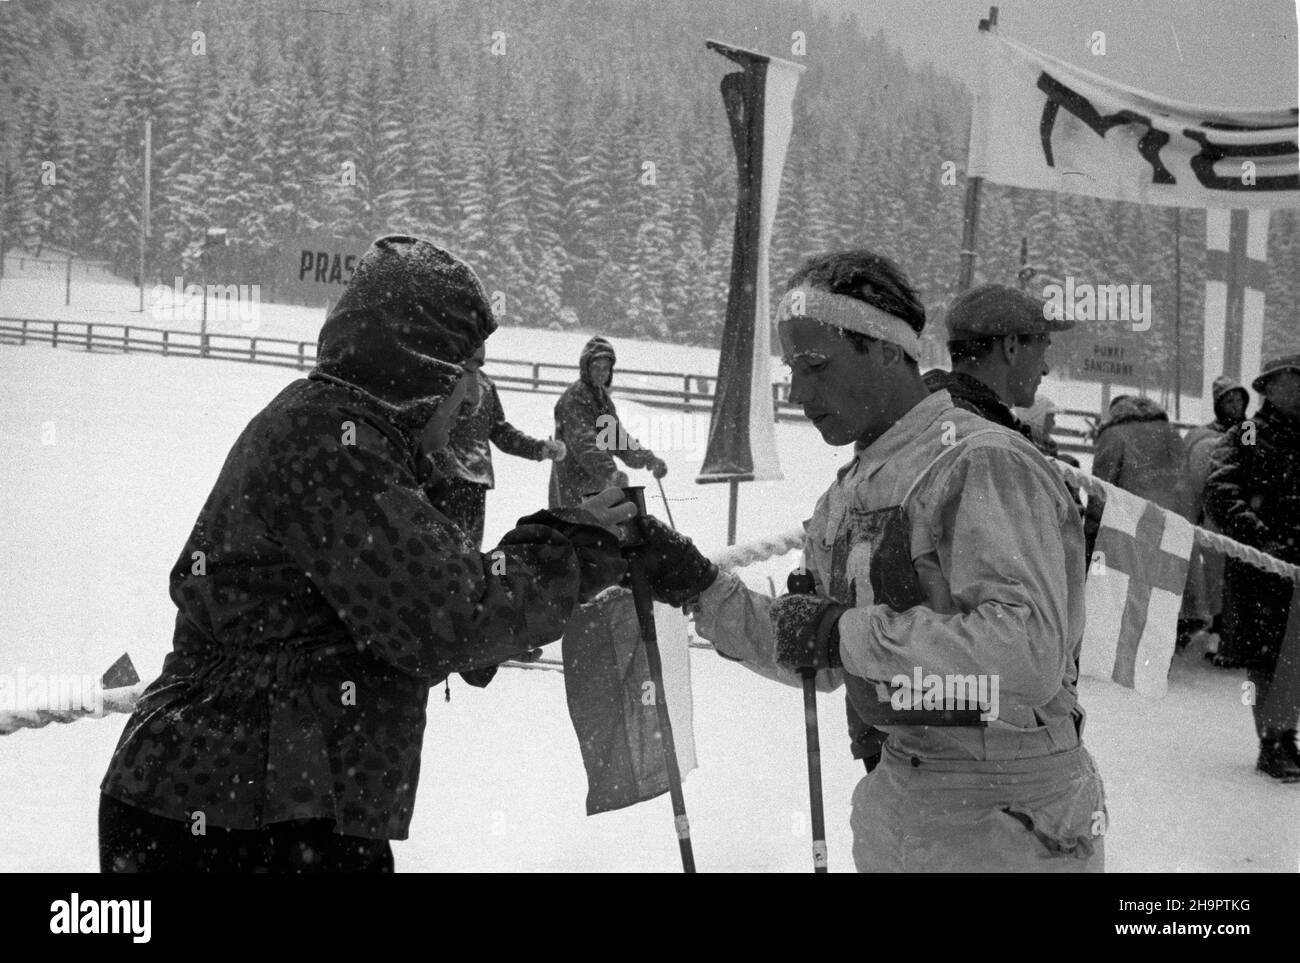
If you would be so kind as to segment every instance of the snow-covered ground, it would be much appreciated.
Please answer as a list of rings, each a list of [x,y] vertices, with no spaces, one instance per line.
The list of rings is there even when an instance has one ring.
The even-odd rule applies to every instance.
[[[226,362],[0,345],[0,428],[10,445],[0,465],[0,586],[0,671],[97,673],[127,650],[145,678],[153,678],[169,648],[174,611],[167,596],[167,575],[230,446],[243,424],[298,372]],[[509,670],[483,691],[453,682],[451,702],[431,697],[422,778],[411,838],[394,846],[399,870],[552,870],[675,871],[679,866],[668,797],[591,819],[584,815],[585,780],[558,672]],[[1297,871],[1300,854],[1300,787],[1274,784],[1253,772],[1255,745],[1249,712],[1241,703],[1242,673],[1208,669],[1194,657],[1176,664],[1167,698],[1153,703],[1110,683],[1085,679],[1080,690],[1089,715],[1086,737],[1106,781],[1111,818],[1106,850],[1110,871]],[[701,650],[692,651],[698,769],[687,779],[685,791],[700,870],[807,871],[809,861],[801,696]],[[94,870],[97,787],[125,719],[114,716],[0,736],[0,871]],[[780,424],[776,434],[786,480],[741,486],[741,542],[797,525],[844,457],[803,424]],[[665,482],[677,524],[710,551],[725,541],[726,487],[693,484],[703,453],[707,418],[623,404],[623,416],[659,433],[670,472]],[[849,797],[861,771],[844,746],[842,695],[820,696],[831,869],[850,870]],[[544,502],[548,466],[497,455],[498,488],[488,500],[487,543]],[[495,334],[488,354],[537,360],[571,359],[584,337],[518,329]],[[621,361],[631,366],[712,373],[716,364],[710,351],[617,340]],[[0,316],[53,316],[48,282],[23,286],[8,274],[0,284]],[[546,434],[554,398],[505,390],[502,399],[510,419],[526,432]],[[794,560],[790,556],[745,570],[754,585],[782,579]]]

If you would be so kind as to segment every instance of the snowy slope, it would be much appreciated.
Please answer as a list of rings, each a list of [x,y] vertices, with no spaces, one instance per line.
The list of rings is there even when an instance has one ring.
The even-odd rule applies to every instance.
[[[0,671],[98,672],[127,649],[146,678],[154,676],[169,645],[173,614],[165,579],[229,446],[248,418],[298,373],[223,362],[0,345],[0,426],[9,442],[0,477],[8,508],[0,520]],[[481,692],[453,681],[451,703],[431,697],[422,780],[411,839],[395,846],[400,870],[676,870],[678,859],[667,797],[591,819],[583,816],[584,779],[558,673],[510,670]],[[1105,777],[1111,814],[1107,861],[1111,870],[1296,870],[1300,845],[1300,787],[1275,785],[1253,773],[1255,744],[1248,710],[1239,703],[1242,674],[1209,670],[1194,663],[1177,666],[1169,696],[1154,704],[1109,683],[1084,680],[1081,697],[1089,713],[1087,739]],[[700,869],[806,871],[809,864],[800,694],[759,679],[705,651],[694,651],[695,715],[700,769],[687,780],[686,793]],[[119,716],[0,736],[0,870],[93,870],[97,787],[124,720]],[[804,425],[782,424],[776,431],[786,481],[742,486],[741,541],[796,525],[844,457]],[[678,524],[708,550],[722,546],[726,530],[725,487],[692,484],[703,451],[687,446],[662,451],[671,468],[666,484]],[[842,696],[821,696],[828,829],[832,869],[849,870],[848,799],[859,774],[844,745]],[[487,541],[544,502],[547,466],[498,455],[499,488],[489,499]],[[506,391],[501,399],[514,424],[535,434],[549,430],[553,397]],[[746,571],[753,585],[784,576],[792,557]],[[549,333],[529,332],[528,357],[554,350]],[[622,403],[628,418],[682,418]]]

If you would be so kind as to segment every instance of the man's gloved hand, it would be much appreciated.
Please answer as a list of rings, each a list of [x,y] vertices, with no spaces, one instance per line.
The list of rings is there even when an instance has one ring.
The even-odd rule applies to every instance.
[[[566,539],[575,551],[579,562],[580,583],[579,600],[584,603],[604,589],[621,581],[627,570],[627,565],[621,556],[620,533],[617,526],[635,515],[635,506],[630,503],[617,504],[623,496],[621,492],[608,490],[586,500],[578,507],[542,511],[520,519],[516,528],[503,539],[501,544],[511,544],[511,536],[529,526],[539,526],[551,529]]]
[[[662,459],[656,456],[649,463],[647,467],[652,473],[654,478],[661,479],[668,473],[668,466]]]
[[[630,483],[629,478],[626,472],[619,470],[615,470],[611,476],[607,487],[621,488],[628,487]]]
[[[552,439],[547,439],[542,444],[543,458],[552,460],[558,462],[564,460],[567,454],[567,447],[563,441]]]
[[[840,668],[838,620],[849,607],[825,597],[805,594],[791,594],[777,598],[769,610],[776,638],[776,661],[782,666],[790,670]]]
[[[711,586],[718,576],[717,566],[699,552],[690,539],[665,525],[655,517],[647,515],[640,520],[641,532],[645,543],[633,550],[639,555],[651,586],[655,601],[679,607]]]

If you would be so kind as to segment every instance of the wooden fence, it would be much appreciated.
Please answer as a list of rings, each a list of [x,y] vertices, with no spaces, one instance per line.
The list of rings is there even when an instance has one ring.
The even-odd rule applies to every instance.
[[[0,344],[46,344],[90,351],[139,352],[181,357],[200,357],[309,370],[316,362],[316,342],[212,332],[204,333],[122,323],[14,318],[0,318]],[[619,367],[614,393],[646,405],[677,408],[688,411],[712,408],[715,376]],[[579,365],[498,358],[490,358],[485,367],[498,385],[547,394],[561,394],[576,378]],[[1057,426],[1054,435],[1062,451],[1092,453],[1091,430],[1097,419],[1096,413],[1064,408],[1060,414],[1076,423]],[[777,420],[803,420],[802,409],[788,401],[789,383],[773,383],[772,388]]]

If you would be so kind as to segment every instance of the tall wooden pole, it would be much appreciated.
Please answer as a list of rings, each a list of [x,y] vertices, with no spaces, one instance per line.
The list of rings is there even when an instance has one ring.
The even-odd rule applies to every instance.
[[[1181,208],[1174,207],[1174,227],[1175,239],[1174,262],[1175,290],[1174,313],[1174,341],[1175,355],[1174,378],[1174,403],[1175,421],[1181,421],[1181,250]]]
[[[979,203],[983,178],[967,176],[966,187],[958,291],[964,291],[970,287],[973,281],[974,265],[976,254]],[[983,33],[997,26],[998,7],[990,7],[989,18],[980,20],[979,29]]]
[[[733,477],[729,482],[729,501],[727,546],[735,545],[737,520],[739,481]]]
[[[142,314],[145,308],[146,243],[150,233],[150,192],[151,170],[151,132],[152,118],[146,118],[144,127],[142,209],[140,237],[139,242],[139,309]]]

